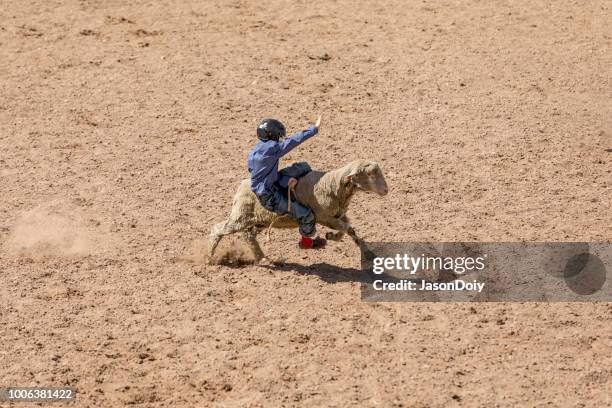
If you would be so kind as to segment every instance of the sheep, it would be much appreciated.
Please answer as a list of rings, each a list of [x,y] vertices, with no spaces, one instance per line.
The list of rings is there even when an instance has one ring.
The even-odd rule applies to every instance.
[[[300,178],[293,194],[298,201],[307,205],[313,210],[317,223],[330,228],[336,232],[327,232],[325,236],[326,240],[339,241],[346,233],[363,250],[365,245],[362,239],[357,236],[346,215],[350,200],[357,191],[372,192],[382,196],[388,194],[388,187],[381,169],[377,163],[372,161],[359,160],[350,163],[338,169],[327,172],[312,171]],[[229,219],[213,226],[210,236],[208,251],[209,263],[214,263],[214,252],[222,237],[237,232],[242,232],[257,262],[261,261],[265,256],[256,238],[258,233],[267,227],[282,228],[297,228],[298,222],[286,216],[280,216],[263,208],[250,188],[251,184],[249,179],[245,179],[240,184],[234,198]]]

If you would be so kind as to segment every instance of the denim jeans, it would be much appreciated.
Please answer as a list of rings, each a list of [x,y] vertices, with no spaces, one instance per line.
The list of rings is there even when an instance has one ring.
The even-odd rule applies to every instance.
[[[291,204],[291,210],[288,212],[288,198],[274,185],[272,189],[269,193],[260,194],[258,198],[263,207],[270,211],[280,215],[287,215],[300,223],[299,231],[302,236],[313,237],[316,232],[316,222],[314,214],[310,208],[294,200]],[[310,171],[310,167],[305,163],[298,163],[283,169],[279,173],[286,176],[298,178]]]

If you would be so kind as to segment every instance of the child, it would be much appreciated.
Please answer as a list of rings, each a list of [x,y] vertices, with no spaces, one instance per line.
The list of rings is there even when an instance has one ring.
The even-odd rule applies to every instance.
[[[286,133],[285,127],[280,121],[273,119],[263,119],[257,129],[257,135],[260,140],[248,156],[248,168],[251,175],[251,188],[264,208],[280,215],[287,215],[296,220],[300,223],[299,230],[301,237],[299,244],[300,248],[313,248],[314,242],[312,238],[316,232],[315,223],[315,217],[311,209],[296,201],[288,209],[288,198],[281,192],[287,190],[288,186],[295,187],[298,178],[311,170],[305,163],[300,163],[278,172],[279,159],[303,142],[317,134],[320,126],[321,119],[320,115],[314,126],[293,135],[284,140]]]

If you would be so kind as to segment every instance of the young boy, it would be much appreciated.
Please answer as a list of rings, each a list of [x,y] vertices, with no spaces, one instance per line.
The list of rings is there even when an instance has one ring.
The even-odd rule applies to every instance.
[[[297,183],[297,178],[311,170],[305,163],[300,163],[278,172],[279,159],[303,142],[317,134],[320,126],[321,119],[320,115],[314,126],[293,135],[284,140],[286,133],[285,126],[279,121],[275,119],[263,119],[257,129],[257,136],[260,140],[248,156],[248,168],[251,175],[251,188],[264,208],[280,215],[287,215],[296,220],[300,223],[299,230],[301,237],[299,244],[300,248],[313,248],[314,242],[312,238],[315,234],[315,217],[311,209],[296,201],[292,202],[290,211],[288,207],[288,198],[281,192],[287,190],[288,186],[294,187]]]

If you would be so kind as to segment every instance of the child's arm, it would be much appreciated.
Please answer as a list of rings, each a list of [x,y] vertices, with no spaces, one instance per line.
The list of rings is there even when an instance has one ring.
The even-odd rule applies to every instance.
[[[284,156],[300,144],[317,134],[320,126],[321,120],[320,115],[315,125],[311,127],[306,130],[299,132],[287,138],[287,139],[280,143],[280,156]]]

